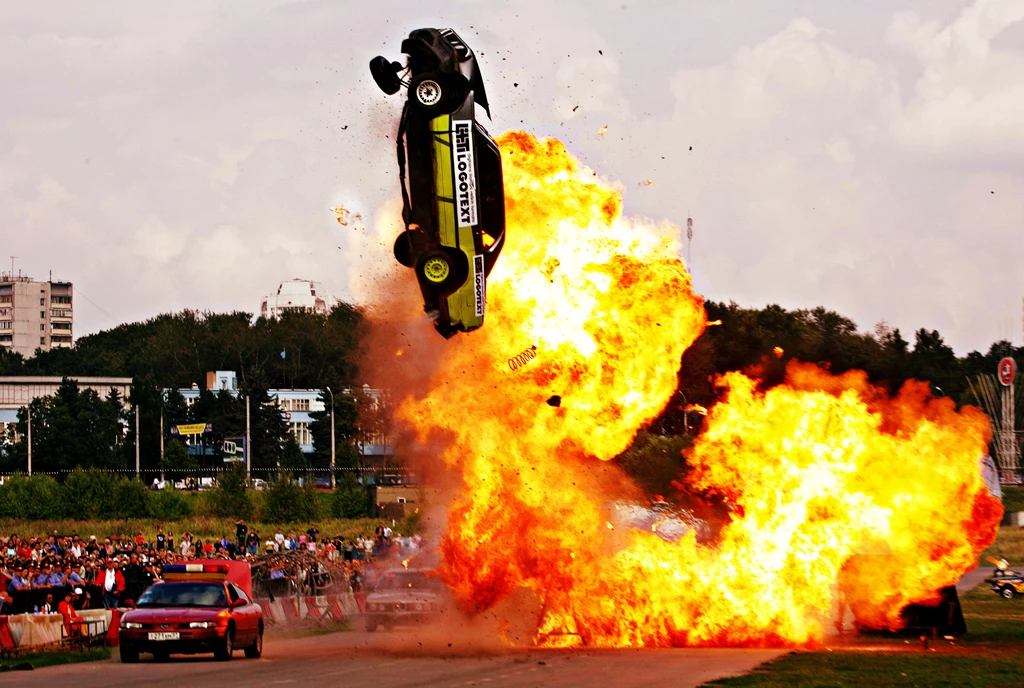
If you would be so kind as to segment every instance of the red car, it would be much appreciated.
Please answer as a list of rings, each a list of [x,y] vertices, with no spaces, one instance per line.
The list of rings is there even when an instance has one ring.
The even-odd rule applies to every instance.
[[[192,654],[212,652],[218,660],[229,661],[235,649],[242,648],[247,658],[258,658],[262,655],[264,624],[262,608],[252,600],[250,567],[246,562],[218,561],[166,565],[163,570],[164,580],[152,585],[139,597],[135,609],[122,615],[120,620],[119,639],[121,662],[136,663],[141,652],[151,653],[157,661],[164,661],[172,654]]]

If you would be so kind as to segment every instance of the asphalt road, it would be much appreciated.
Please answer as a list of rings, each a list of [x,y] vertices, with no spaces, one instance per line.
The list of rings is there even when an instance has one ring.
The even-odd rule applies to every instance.
[[[421,649],[412,636],[394,633],[343,632],[302,638],[267,638],[261,660],[246,660],[239,651],[231,662],[217,662],[204,656],[174,657],[167,663],[155,663],[145,654],[137,665],[124,665],[114,660],[0,674],[0,685],[16,685],[20,688],[73,686],[79,688],[161,686],[216,687],[343,686],[347,688],[518,687],[578,688],[589,685],[623,688],[679,688],[699,685],[711,679],[744,673],[784,652],[776,650],[688,649],[605,651],[539,651],[499,653],[446,648],[445,643]]]

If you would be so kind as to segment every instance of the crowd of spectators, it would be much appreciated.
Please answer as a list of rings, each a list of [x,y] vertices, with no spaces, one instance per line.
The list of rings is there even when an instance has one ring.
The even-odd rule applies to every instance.
[[[373,564],[417,551],[423,546],[420,537],[394,536],[389,526],[379,524],[373,537],[323,537],[314,523],[301,534],[279,530],[264,537],[243,521],[237,521],[234,539],[225,536],[203,540],[187,532],[178,537],[162,528],[148,541],[141,532],[134,536],[110,535],[103,538],[54,532],[44,538],[0,534],[0,614],[27,613],[60,611],[130,606],[147,587],[160,578],[164,564],[200,559],[248,559],[254,563],[254,580],[259,569],[280,588],[279,594],[320,593],[326,580],[335,590],[362,591],[373,578]]]

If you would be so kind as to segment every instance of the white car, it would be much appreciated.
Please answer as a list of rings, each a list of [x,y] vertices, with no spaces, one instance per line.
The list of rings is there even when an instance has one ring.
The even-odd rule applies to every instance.
[[[402,568],[384,571],[373,590],[366,595],[364,616],[366,630],[371,633],[379,627],[389,629],[397,626],[420,624],[439,618],[444,608],[442,596],[444,592],[443,583],[437,578],[428,576],[424,570]]]

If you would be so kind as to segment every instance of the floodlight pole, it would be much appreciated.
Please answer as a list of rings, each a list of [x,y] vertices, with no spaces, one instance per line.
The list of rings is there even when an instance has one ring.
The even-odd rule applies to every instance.
[[[333,391],[327,385],[326,390],[331,394],[331,451],[330,474],[331,486],[332,490],[336,488],[335,467],[336,453],[335,430],[334,401]]]

